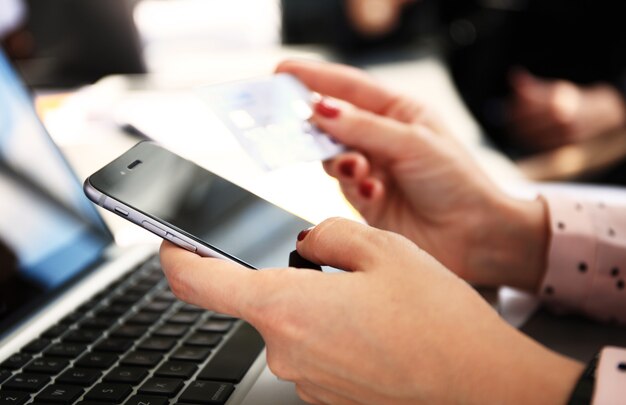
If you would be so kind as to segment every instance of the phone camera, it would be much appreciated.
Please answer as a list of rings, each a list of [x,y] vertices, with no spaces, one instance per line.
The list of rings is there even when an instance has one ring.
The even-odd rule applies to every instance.
[[[140,160],[135,160],[126,167],[130,170],[132,170],[133,169],[142,163],[142,161]]]

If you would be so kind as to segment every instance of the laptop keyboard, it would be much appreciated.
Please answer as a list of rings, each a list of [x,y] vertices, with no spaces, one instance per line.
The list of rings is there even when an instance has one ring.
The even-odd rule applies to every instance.
[[[169,288],[160,268],[158,257],[154,257],[92,298],[0,364],[0,404],[121,404],[146,405],[183,404],[225,404],[265,345],[261,337],[248,323],[225,315],[210,312],[177,300]]]

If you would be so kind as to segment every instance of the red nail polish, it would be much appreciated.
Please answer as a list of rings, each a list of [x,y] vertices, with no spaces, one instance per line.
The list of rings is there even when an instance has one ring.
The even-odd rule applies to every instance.
[[[354,173],[354,162],[350,161],[344,161],[346,162],[342,162],[339,166],[339,170],[344,176],[349,177],[353,177]]]
[[[313,228],[310,228],[300,231],[297,237],[297,240],[300,241],[304,240],[305,238],[311,230]]]
[[[339,108],[331,104],[327,100],[323,99],[315,104],[314,108],[316,113],[326,118],[332,119],[338,117],[340,112]]]
[[[373,191],[373,185],[370,183],[366,182],[359,184],[359,191],[362,196],[368,199],[371,198]]]

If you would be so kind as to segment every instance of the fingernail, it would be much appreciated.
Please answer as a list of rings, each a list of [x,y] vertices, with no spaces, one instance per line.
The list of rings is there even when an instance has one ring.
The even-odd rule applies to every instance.
[[[354,173],[354,162],[352,161],[344,161],[346,162],[342,162],[339,166],[339,169],[342,174],[347,177],[353,177]]]
[[[315,112],[323,117],[332,119],[338,117],[340,112],[339,108],[331,103],[327,99],[323,99],[315,104],[314,108]]]
[[[297,237],[297,240],[300,241],[304,240],[305,238],[308,234],[313,228],[310,228],[300,231]]]
[[[359,191],[362,196],[369,199],[372,195],[373,191],[373,185],[370,183],[366,182],[359,184]]]

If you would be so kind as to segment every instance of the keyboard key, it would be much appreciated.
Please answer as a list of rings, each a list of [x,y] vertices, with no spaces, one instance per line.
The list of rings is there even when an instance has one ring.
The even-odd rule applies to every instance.
[[[196,312],[178,312],[169,318],[168,321],[169,323],[178,324],[192,324],[196,322],[199,318],[201,314]]]
[[[196,332],[187,338],[184,343],[185,345],[194,346],[210,347],[214,347],[219,344],[223,337],[223,334],[213,333],[206,333]]]
[[[55,384],[45,388],[40,394],[36,396],[36,401],[47,402],[61,403],[70,404],[79,398],[83,393],[83,389],[79,387],[73,386],[59,385]]]
[[[9,370],[4,369],[0,369],[0,384],[10,377],[12,374],[13,373]]]
[[[131,306],[135,304],[142,299],[145,295],[146,294],[142,293],[122,291],[119,294],[115,299],[115,302],[119,304],[125,304]]]
[[[134,342],[128,339],[112,338],[106,338],[100,342],[95,346],[93,350],[99,352],[124,353],[127,351],[133,346]]]
[[[57,324],[51,327],[43,333],[42,334],[43,337],[51,339],[57,338],[67,331],[68,327],[65,325],[61,324]]]
[[[117,318],[105,317],[90,317],[81,322],[81,327],[85,329],[92,329],[102,331],[108,329],[117,322]]]
[[[211,319],[218,320],[229,320],[234,321],[238,319],[232,316],[224,314],[219,313],[215,313],[211,315]]]
[[[124,357],[120,363],[124,365],[135,366],[154,367],[161,361],[163,355],[157,352],[145,352],[135,351],[130,353]]]
[[[105,376],[104,380],[108,382],[116,382],[129,384],[134,385],[138,384],[148,375],[148,371],[146,369],[134,367],[116,367]]]
[[[91,329],[75,329],[70,331],[63,337],[62,341],[66,342],[83,343],[88,344],[92,343],[102,336],[102,334],[100,331]]]
[[[110,304],[106,305],[101,308],[96,312],[96,316],[113,317],[120,317],[130,310],[133,306],[123,303],[118,304]]]
[[[211,319],[207,321],[196,329],[199,331],[206,332],[211,332],[224,333],[230,330],[235,323],[232,321]]]
[[[147,330],[149,326],[137,325],[124,324],[112,331],[111,335],[116,337],[131,338],[138,338],[142,336]]]
[[[77,405],[103,405],[103,403],[98,401],[95,401],[85,400],[77,403]]]
[[[131,385],[106,383],[99,383],[88,392],[85,396],[86,399],[105,402],[113,404],[120,403],[128,396],[132,393],[132,389]]]
[[[208,381],[194,381],[189,386],[179,397],[179,401],[196,404],[224,404],[228,399],[234,390],[234,384]]]
[[[22,367],[26,364],[32,359],[31,355],[23,353],[17,353],[10,356],[10,357],[0,364],[0,367],[5,369],[14,370],[18,369]]]
[[[26,392],[22,392],[8,391],[2,390],[0,393],[0,405],[19,405],[23,404],[30,399],[30,395]]]
[[[96,352],[89,352],[84,355],[76,362],[76,366],[89,368],[106,369],[110,367],[118,360],[118,356],[113,354],[108,353]]]
[[[200,313],[207,312],[204,309],[191,304],[186,303],[180,307],[179,312],[195,312]]]
[[[264,347],[264,342],[260,334],[249,324],[243,323],[225,343],[224,345],[208,363],[200,373],[198,379],[205,380],[224,381],[237,383],[241,380],[247,371]]]
[[[33,340],[28,344],[21,349],[22,352],[31,353],[38,353],[42,351],[47,347],[49,346],[51,342],[49,339],[43,338],[38,338]]]
[[[142,394],[164,396],[169,397],[173,397],[182,389],[184,384],[183,380],[179,379],[163,378],[151,378],[144,383],[139,389],[138,392]]]
[[[189,325],[183,325],[165,324],[156,329],[152,334],[156,336],[171,337],[176,337],[176,338],[184,336],[189,329]]]
[[[74,358],[81,354],[81,353],[85,351],[86,347],[87,346],[79,344],[73,343],[58,343],[53,345],[46,350],[45,354],[49,356],[55,357]]]
[[[170,357],[171,360],[198,362],[198,363],[203,361],[211,354],[211,350],[207,348],[197,347],[179,347]]]
[[[26,367],[25,366],[25,371],[34,373],[53,374],[57,374],[63,370],[69,363],[69,361],[65,359],[59,358],[54,358],[42,357],[34,360]]]
[[[162,301],[154,301],[147,304],[140,309],[143,311],[161,313],[162,313],[168,310],[172,304],[172,302]]]
[[[177,299],[175,295],[168,289],[169,290],[165,290],[157,295],[155,299],[157,300],[164,301],[172,302],[177,301]]]
[[[160,314],[156,313],[146,312],[140,312],[132,316],[126,321],[131,324],[148,325],[152,325],[160,318]]]
[[[160,397],[145,395],[135,395],[125,402],[125,405],[165,405],[169,404],[168,398],[164,397]]]
[[[175,346],[177,342],[175,339],[163,337],[149,337],[139,344],[138,349],[142,350],[157,351],[167,352],[171,350]]]
[[[97,370],[81,368],[70,368],[57,378],[56,382],[59,382],[63,384],[76,385],[84,387],[90,386],[94,383],[101,377],[102,373]]]
[[[2,385],[3,389],[6,389],[19,391],[36,392],[40,390],[50,381],[50,377],[45,375],[32,374],[26,373],[22,373],[14,376]]]
[[[160,377],[170,377],[186,379],[190,378],[194,375],[198,368],[195,364],[187,362],[183,362],[167,361],[159,367],[154,374]]]

